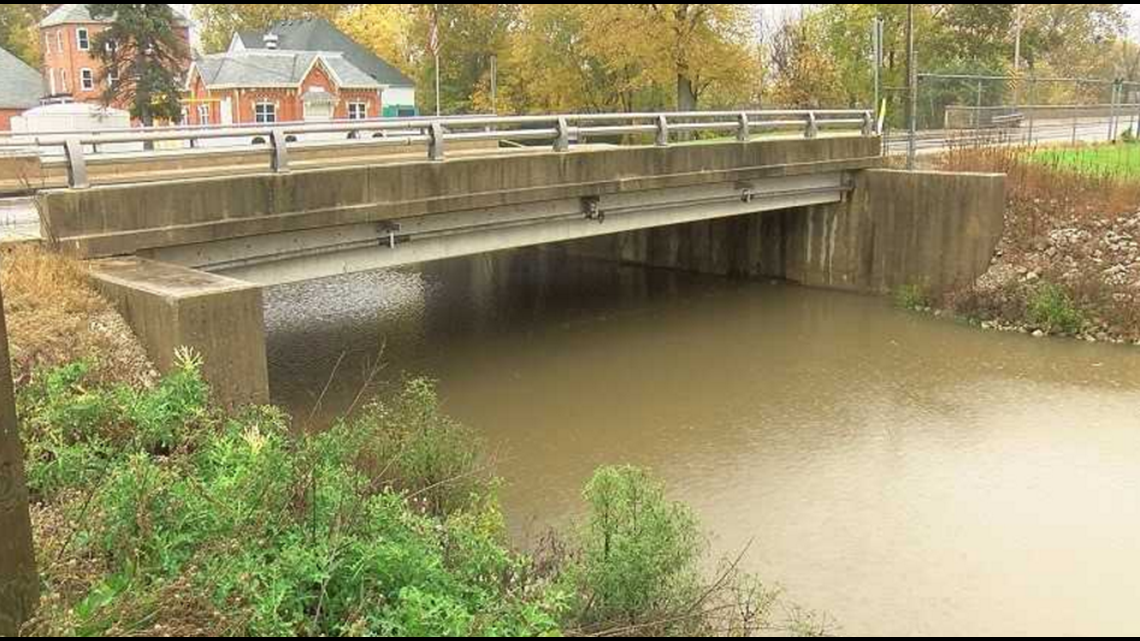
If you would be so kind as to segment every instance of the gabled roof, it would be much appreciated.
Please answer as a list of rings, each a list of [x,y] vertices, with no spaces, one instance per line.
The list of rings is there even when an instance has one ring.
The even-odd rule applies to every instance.
[[[353,89],[381,89],[385,87],[336,52],[322,52],[275,50],[256,50],[252,51],[235,51],[204,56],[195,61],[190,77],[197,71],[206,87],[211,89],[228,88],[298,88],[314,66],[319,63],[327,70],[338,87]]]
[[[266,50],[265,34],[275,34],[278,39],[278,48],[283,50],[339,52],[350,62],[381,84],[390,87],[414,88],[415,82],[396,68],[350,38],[325,20],[317,18],[282,21],[274,24],[264,32],[247,31],[235,34],[234,40],[247,50]]]
[[[94,19],[91,15],[89,4],[63,4],[53,11],[40,22],[40,28],[48,28],[68,24],[110,23],[114,20],[110,18]],[[178,25],[185,27],[190,27],[190,21],[176,9],[172,8]]]
[[[40,99],[45,95],[43,75],[9,52],[0,47],[0,108],[28,109],[40,105]]]

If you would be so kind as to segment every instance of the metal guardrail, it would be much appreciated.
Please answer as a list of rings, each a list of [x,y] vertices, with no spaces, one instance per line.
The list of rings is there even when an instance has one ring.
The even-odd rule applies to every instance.
[[[342,134],[342,139],[322,142],[350,148],[354,146],[404,146],[426,143],[428,160],[444,161],[449,142],[479,141],[505,143],[524,141],[549,144],[555,152],[568,152],[572,143],[602,136],[612,137],[638,135],[652,136],[656,146],[672,145],[676,133],[716,133],[733,135],[737,141],[749,141],[755,133],[797,131],[810,140],[824,130],[853,130],[865,136],[878,134],[878,126],[871,110],[764,110],[657,113],[634,113],[381,119],[311,123],[280,123],[226,127],[179,127],[32,135],[23,140],[0,140],[0,147],[21,147],[38,151],[63,149],[70,187],[78,189],[89,187],[87,164],[90,159],[115,155],[99,152],[99,146],[136,143],[148,144],[182,142],[192,148],[207,140],[242,138],[252,139],[252,144],[214,148],[210,151],[245,153],[251,148],[270,150],[270,169],[275,172],[289,172],[291,145],[303,146],[298,136],[317,134]],[[154,158],[171,151],[154,150]]]

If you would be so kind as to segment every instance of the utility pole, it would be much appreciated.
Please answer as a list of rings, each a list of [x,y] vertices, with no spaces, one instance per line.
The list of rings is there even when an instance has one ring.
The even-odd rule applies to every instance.
[[[907,23],[906,27],[907,43],[908,105],[907,113],[908,127],[908,140],[907,169],[912,171],[916,168],[917,154],[917,127],[918,91],[917,59],[915,45],[914,4],[907,4]]]
[[[38,578],[36,572],[23,453],[15,410],[14,396],[2,299],[0,294],[0,636],[17,637],[21,625],[31,617],[38,601]]]
[[[435,86],[435,111],[437,117],[441,116],[441,85],[439,27],[439,4],[433,4],[432,9],[433,13],[432,18],[429,46],[434,58]]]
[[[884,45],[884,21],[881,17],[877,17],[873,20],[872,27],[873,59],[874,101],[873,105],[876,122],[880,118],[882,85],[882,68]]]
[[[1023,17],[1021,4],[1014,4],[1014,63],[1013,70],[1015,87],[1014,100],[1015,106],[1020,106],[1020,75],[1022,63],[1022,49]]]
[[[498,75],[497,62],[497,55],[492,54],[490,58],[490,91],[491,97],[492,113],[496,115],[498,114],[497,103]]]

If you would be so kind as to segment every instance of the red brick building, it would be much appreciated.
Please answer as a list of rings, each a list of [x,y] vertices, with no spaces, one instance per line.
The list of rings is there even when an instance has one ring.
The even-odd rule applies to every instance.
[[[184,110],[184,122],[194,125],[258,123],[374,118],[381,114],[381,94],[385,87],[338,52],[292,51],[269,48],[256,50],[234,51],[204,56],[195,61],[189,72]]]
[[[111,18],[93,19],[87,4],[63,4],[49,14],[39,25],[43,55],[43,73],[49,97],[57,99],[70,99],[80,102],[99,102],[106,82],[114,82],[114,78],[106,78],[93,49],[94,37],[109,26]],[[185,67],[190,67],[190,21],[178,14],[178,31],[187,44]]]

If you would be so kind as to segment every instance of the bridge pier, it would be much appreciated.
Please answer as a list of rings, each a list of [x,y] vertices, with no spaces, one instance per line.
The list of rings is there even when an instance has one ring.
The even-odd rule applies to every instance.
[[[103,294],[115,304],[143,343],[160,371],[168,371],[176,365],[174,352],[181,347],[192,348],[203,357],[203,375],[211,385],[215,400],[227,407],[266,403],[269,399],[262,292],[261,287],[226,277],[136,257],[101,260],[92,263],[92,278]]]

